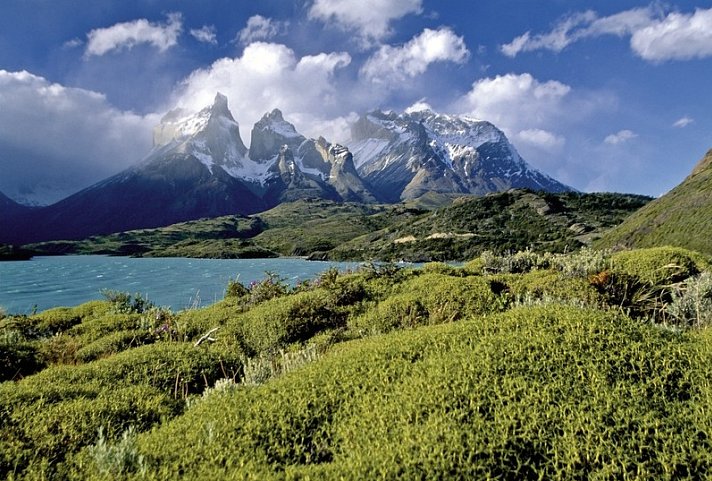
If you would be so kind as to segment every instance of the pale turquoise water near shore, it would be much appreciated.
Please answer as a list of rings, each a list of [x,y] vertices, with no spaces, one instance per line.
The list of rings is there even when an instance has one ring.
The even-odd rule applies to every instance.
[[[291,284],[314,277],[333,266],[343,270],[357,268],[360,263],[330,262],[318,262],[292,258],[262,259],[199,259],[177,258],[138,258],[95,256],[61,256],[57,257],[36,257],[29,261],[0,262],[0,306],[10,313],[23,314],[59,306],[72,306],[94,299],[102,299],[101,289],[110,289],[142,294],[157,305],[164,306],[177,310],[196,305],[205,306],[223,298],[228,280],[237,278],[246,285],[252,281],[264,278],[266,271],[274,272]]]

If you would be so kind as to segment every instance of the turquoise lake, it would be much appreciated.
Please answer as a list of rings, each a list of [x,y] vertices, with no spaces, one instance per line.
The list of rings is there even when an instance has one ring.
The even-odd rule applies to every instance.
[[[245,285],[264,278],[266,272],[274,272],[293,285],[299,281],[313,278],[332,266],[342,270],[358,268],[359,263],[321,262],[290,258],[264,259],[231,259],[139,258],[96,256],[60,256],[56,257],[36,257],[29,261],[0,262],[0,307],[13,314],[23,314],[59,306],[72,306],[95,299],[102,299],[101,290],[108,289],[142,294],[155,304],[177,310],[195,306],[205,306],[222,299],[229,279],[237,279]]]

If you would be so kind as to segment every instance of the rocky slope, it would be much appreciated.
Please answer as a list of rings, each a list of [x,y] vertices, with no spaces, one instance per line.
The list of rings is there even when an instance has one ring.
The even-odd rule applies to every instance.
[[[367,202],[375,202],[374,198],[365,186],[356,172],[351,155],[347,148],[336,144],[331,144],[322,137],[318,139],[309,139],[298,133],[293,125],[284,120],[281,110],[274,109],[255,124],[251,134],[249,157],[257,162],[274,162],[272,170],[278,174],[271,188],[270,200],[276,203],[296,200],[300,198],[319,198],[342,201]]]
[[[361,117],[351,128],[352,141],[349,145],[358,172],[379,199],[390,202],[416,198],[428,192],[484,194],[515,188],[526,188],[551,192],[565,192],[573,189],[532,168],[522,159],[503,133],[491,123],[463,117],[442,115],[424,111],[400,114],[375,111]]]

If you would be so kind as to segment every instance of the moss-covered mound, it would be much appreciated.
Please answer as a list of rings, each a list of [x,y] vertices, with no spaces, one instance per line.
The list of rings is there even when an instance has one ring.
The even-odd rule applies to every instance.
[[[501,315],[475,318],[464,322],[426,328],[345,344],[327,358],[261,387],[234,388],[211,394],[179,418],[146,435],[138,436],[131,446],[142,461],[122,471],[130,479],[482,479],[700,479],[712,464],[712,416],[706,408],[711,392],[708,336],[677,333],[642,324],[613,313],[553,306],[517,309]],[[95,451],[85,450],[76,461],[76,478],[101,479],[106,475]]]

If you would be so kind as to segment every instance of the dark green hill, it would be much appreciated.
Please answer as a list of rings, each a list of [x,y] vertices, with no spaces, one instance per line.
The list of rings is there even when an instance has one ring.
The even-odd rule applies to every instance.
[[[712,150],[710,150],[682,183],[663,196],[653,201],[627,219],[619,226],[605,234],[596,245],[603,247],[621,246],[632,247],[649,247],[667,245],[689,248],[712,255]]]
[[[629,215],[650,201],[649,197],[624,194],[596,193],[592,194],[570,193],[553,194],[520,190],[513,190],[481,197],[461,197],[448,206],[432,211],[413,220],[392,224],[385,228],[355,239],[336,248],[328,254],[334,259],[377,259],[418,261],[441,260],[463,260],[475,257],[485,250],[490,250],[498,253],[528,249],[538,251],[561,252],[574,250],[589,244],[604,231],[620,223]]]
[[[558,252],[574,250],[587,244],[604,230],[616,225],[632,212],[646,204],[650,199],[642,196],[618,194],[585,194],[573,193],[551,194],[517,190],[480,197],[468,196],[450,200],[443,196],[432,196],[406,204],[384,205],[344,203],[322,200],[303,200],[282,204],[272,209],[251,217],[227,216],[182,223],[162,228],[138,230],[104,236],[96,236],[80,241],[58,241],[29,245],[38,254],[95,254],[231,258],[285,256],[309,256],[315,259],[436,260],[462,260],[473,257],[485,250],[504,252],[525,249]]]
[[[95,236],[79,241],[54,241],[28,245],[28,248],[39,254],[52,255],[75,254],[99,254],[144,256],[151,257],[170,256],[224,258],[269,257],[280,255],[307,255],[316,251],[328,251],[342,243],[410,216],[427,212],[422,209],[408,209],[401,206],[380,206],[319,200],[300,200],[295,202],[282,204],[257,216],[246,217],[234,215],[186,222],[160,228],[137,230],[103,236]]]

